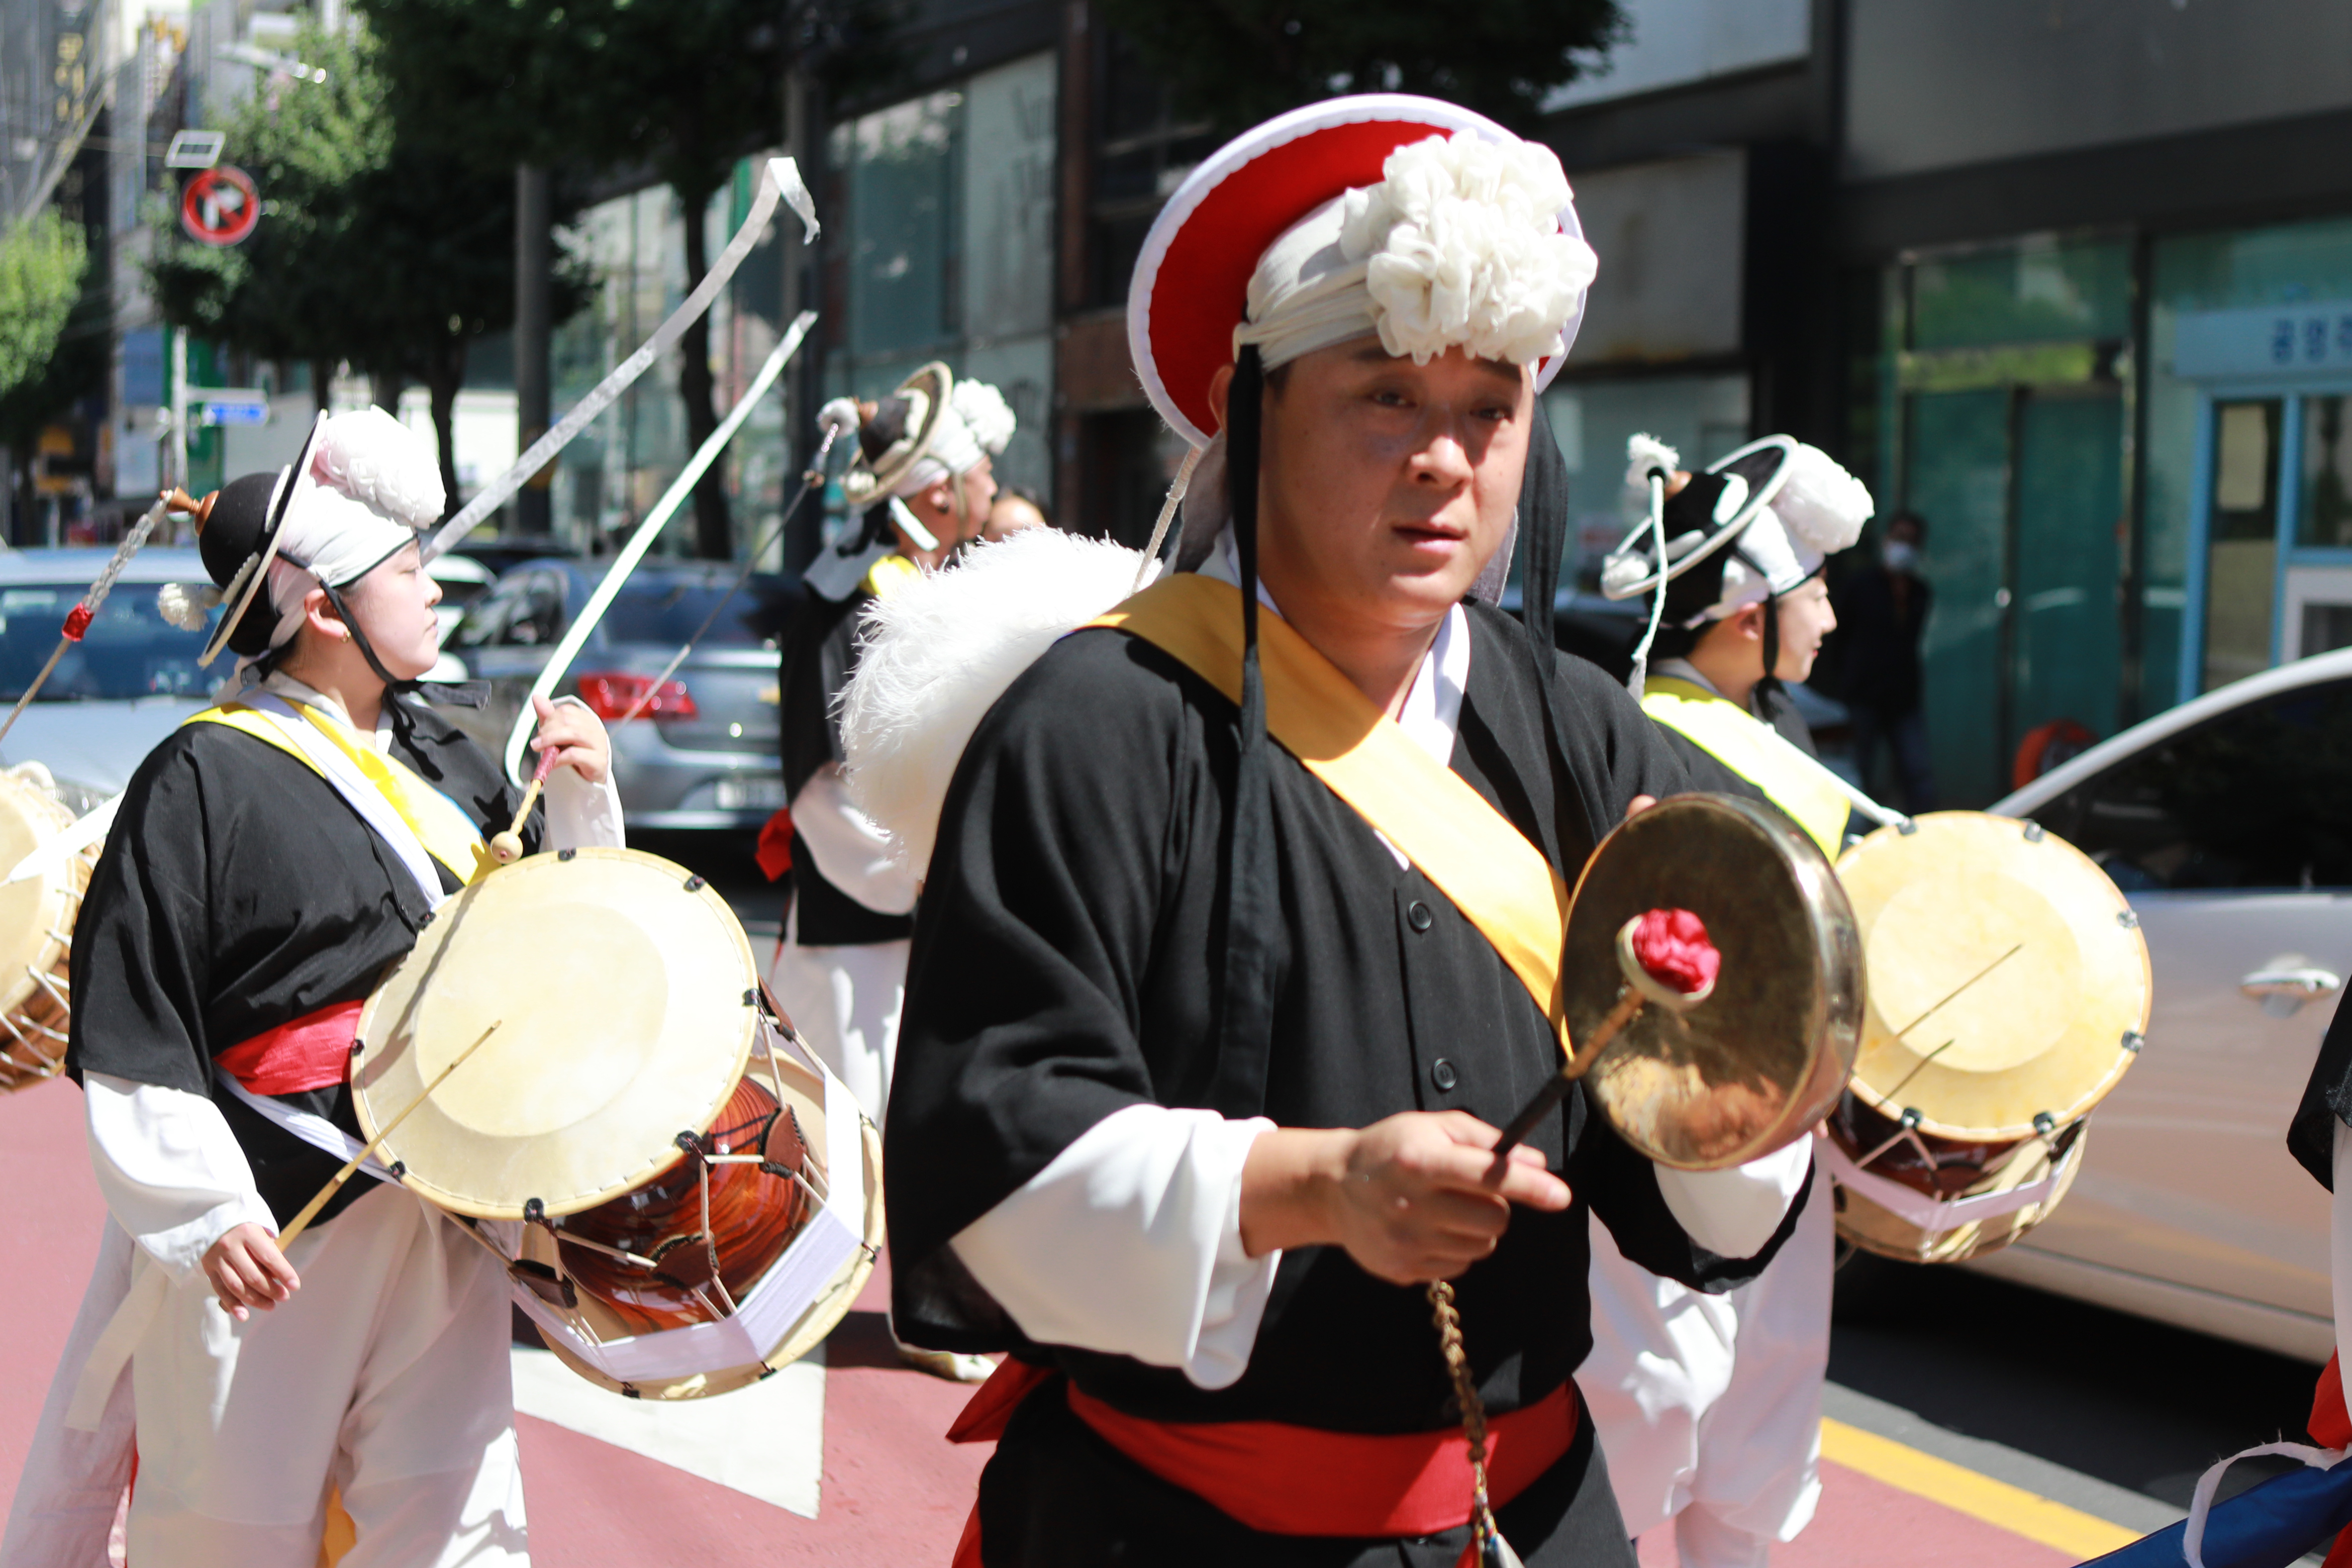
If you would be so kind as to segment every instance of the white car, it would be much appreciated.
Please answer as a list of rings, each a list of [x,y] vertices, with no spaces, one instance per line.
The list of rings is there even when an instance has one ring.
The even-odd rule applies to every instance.
[[[2290,1156],[2283,1140],[2352,964],[2352,648],[2299,660],[2202,696],[2123,732],[2006,797],[1992,811],[2036,820],[2097,859],[2130,900],[2150,946],[2155,1005],[2142,1057],[2091,1118],[2084,1167],[2062,1207],[2021,1241],[1970,1265],[1989,1273],[2273,1351],[2324,1361],[2333,1348],[2327,1194]]]

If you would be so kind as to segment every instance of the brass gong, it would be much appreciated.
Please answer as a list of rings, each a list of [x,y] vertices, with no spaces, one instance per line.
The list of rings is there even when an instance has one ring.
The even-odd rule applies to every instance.
[[[1625,984],[1616,952],[1620,930],[1650,909],[1680,908],[1698,914],[1723,959],[1713,992],[1685,1008],[1644,1007],[1603,1047],[1584,1079],[1589,1092],[1622,1138],[1660,1164],[1691,1170],[1727,1168],[1771,1152],[1799,1138],[1835,1105],[1853,1070],[1863,1016],[1864,963],[1853,915],[1832,868],[1812,840],[1771,807],[1727,795],[1675,795],[1618,826],[1600,846],[1580,878],[1570,911],[1562,967],[1566,1017],[1572,1040],[1590,1035],[1615,1007]]]

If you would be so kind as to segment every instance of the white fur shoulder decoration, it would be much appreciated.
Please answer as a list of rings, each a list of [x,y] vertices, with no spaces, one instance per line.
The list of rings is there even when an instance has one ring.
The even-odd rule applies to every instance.
[[[895,859],[920,874],[929,864],[947,788],[979,721],[1014,680],[1058,638],[1118,605],[1133,593],[1141,553],[1123,546],[1045,528],[1024,530],[996,542],[973,545],[958,563],[909,584],[866,611],[856,672],[844,693],[842,713],[845,781],[853,803],[890,837]]]

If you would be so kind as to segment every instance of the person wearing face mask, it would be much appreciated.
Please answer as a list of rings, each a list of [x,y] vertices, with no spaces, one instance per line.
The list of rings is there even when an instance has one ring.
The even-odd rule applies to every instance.
[[[394,1182],[351,1180],[286,1249],[276,1237],[359,1147],[347,1071],[362,1003],[442,902],[491,867],[484,836],[508,826],[520,795],[492,759],[420,700],[416,683],[438,656],[437,589],[420,559],[420,531],[439,519],[445,500],[432,446],[380,409],[322,416],[292,468],[236,479],[206,503],[197,540],[212,584],[163,590],[163,613],[194,630],[224,602],[205,660],[227,647],[241,658],[217,706],[193,716],[145,758],[126,791],[74,931],[69,1070],[84,1089],[91,1158],[110,1215],[97,1269],[44,1410],[0,1556],[16,1566],[105,1560],[107,1535],[137,1454],[127,1552],[139,1563],[308,1568],[320,1559],[333,1496],[362,1561],[433,1565],[521,1564],[527,1558],[509,1376],[509,1306],[505,1270],[476,1240]],[[541,703],[536,748],[557,763],[522,834],[527,848],[620,844],[623,830],[603,724],[583,705]]]
[[[1629,485],[1656,494],[1654,521],[1638,528],[1603,566],[1603,589],[1616,598],[1648,596],[1656,617],[1643,705],[1685,763],[1696,787],[1746,795],[1777,806],[1833,858],[1841,848],[1850,813],[1849,795],[1816,760],[1805,724],[1780,685],[1804,679],[1835,619],[1820,573],[1826,556],[1853,544],[1873,510],[1868,490],[1819,450],[1780,437],[1755,443],[1698,474],[1682,470],[1675,452],[1645,436],[1629,442]],[[1671,1524],[1683,1568],[1763,1568],[1774,1542],[1792,1539],[1811,1518],[1818,1494],[1819,1407],[1828,1348],[1834,1208],[1819,1174],[1792,1237],[1757,1278],[1724,1294],[1703,1294],[1633,1262],[1596,1226],[1591,1279],[1594,1349],[1580,1373],[1626,1526],[1636,1536]]]
[[[1889,752],[1905,809],[1914,815],[1935,809],[1936,791],[1924,713],[1920,640],[1932,606],[1932,592],[1919,571],[1927,523],[1907,510],[1886,521],[1878,570],[1854,573],[1843,584],[1837,599],[1845,673],[1841,697],[1852,712],[1854,766],[1866,788],[1882,746]]]

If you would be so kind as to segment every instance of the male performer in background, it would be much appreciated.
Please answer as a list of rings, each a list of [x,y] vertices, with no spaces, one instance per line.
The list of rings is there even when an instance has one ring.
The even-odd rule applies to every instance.
[[[137,1447],[128,1560],[173,1568],[310,1568],[320,1560],[331,1494],[339,1494],[351,1567],[522,1563],[527,1556],[509,1384],[508,1283],[495,1258],[403,1188],[354,1179],[286,1251],[274,1238],[342,1164],[358,1131],[345,1079],[362,1004],[441,900],[478,873],[516,804],[495,762],[409,693],[437,656],[436,587],[421,564],[417,530],[438,520],[444,497],[431,446],[373,408],[322,419],[293,469],[236,479],[218,495],[198,537],[214,590],[165,589],[166,613],[199,626],[205,605],[231,595],[212,643],[244,655],[234,695],[189,721],[149,754],[130,784],[77,921],[69,1068],[85,1090],[92,1161],[111,1217],[92,1284],[49,1395],[0,1556],[12,1568],[99,1563]],[[541,706],[540,748],[555,752],[543,826],[555,846],[621,842],[604,727],[577,702]]]
[[[1562,354],[1591,271],[1556,157],[1450,104],[1391,96],[1318,103],[1245,135],[1202,164],[1162,212],[1131,288],[1130,338],[1154,403],[1183,432],[1216,429],[1225,483],[1194,482],[1178,574],[1129,603],[1125,629],[1084,629],[1053,646],[981,722],[949,793],[919,915],[887,1173],[898,1331],[921,1343],[1013,1352],[961,1429],[1000,1433],[960,1564],[1432,1564],[1480,1553],[1463,1428],[1422,1281],[1454,1279],[1464,1349],[1499,1460],[1489,1491],[1502,1536],[1532,1566],[1632,1563],[1571,1373],[1583,1357],[1587,1212],[1598,1213],[1631,1255],[1696,1287],[1737,1282],[1778,1244],[1810,1160],[1801,1144],[1777,1177],[1667,1173],[1631,1151],[1577,1091],[1503,1162],[1494,1131],[1559,1069],[1559,1035],[1479,920],[1402,848],[1414,810],[1444,813],[1512,868],[1531,864],[1538,903],[1641,798],[1685,788],[1684,773],[1623,690],[1466,595],[1507,539],[1528,458],[1539,367]],[[1360,725],[1417,804],[1400,811],[1342,798],[1270,733],[1321,712]],[[1521,516],[1543,605],[1558,557],[1559,518]]]
[[[1792,1540],[1811,1518],[1818,1497],[1819,1408],[1827,1357],[1834,1233],[1828,1180],[1820,1174],[1792,1237],[1756,1279],[1723,1294],[1698,1293],[1630,1259],[1600,1225],[1592,1226],[1591,1351],[1580,1373],[1626,1527],[1637,1537],[1671,1522],[1683,1568],[1763,1568],[1773,1542]],[[1780,684],[1804,680],[1834,619],[1820,574],[1825,555],[1852,544],[1872,510],[1868,491],[1814,447],[1762,442],[1706,473],[1683,472],[1673,450],[1639,436],[1631,442],[1629,483],[1645,491],[1654,472],[1664,481],[1664,531],[1675,566],[1660,584],[1653,531],[1640,529],[1604,570],[1604,584],[1626,597],[1643,587],[1665,600],[1642,704],[1685,761],[1696,787],[1749,795],[1778,806],[1834,858],[1849,818],[1849,798],[1812,756],[1810,733]]]
[[[819,412],[822,424],[856,435],[857,447],[843,485],[856,521],[804,576],[809,596],[783,649],[780,684],[782,764],[792,826],[792,901],[769,980],[782,1010],[878,1126],[885,1121],[903,994],[918,875],[894,862],[887,838],[851,802],[843,780],[839,700],[856,667],[858,622],[865,608],[920,571],[935,571],[985,527],[995,489],[992,461],[1014,434],[1014,416],[995,387],[954,378],[944,365],[932,363],[876,404],[837,399]],[[991,1364],[976,1356],[900,1346],[908,1363],[951,1380],[980,1381]]]

